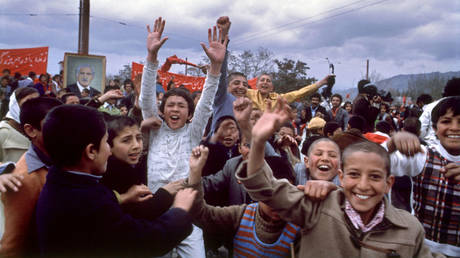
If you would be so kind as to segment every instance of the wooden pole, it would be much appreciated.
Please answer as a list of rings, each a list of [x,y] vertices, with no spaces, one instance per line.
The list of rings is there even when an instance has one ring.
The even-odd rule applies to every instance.
[[[369,59],[367,59],[366,70],[366,80],[369,80]]]
[[[90,4],[90,0],[80,0],[79,30],[78,45],[78,53],[87,55],[89,53],[88,48],[89,50],[89,32]]]

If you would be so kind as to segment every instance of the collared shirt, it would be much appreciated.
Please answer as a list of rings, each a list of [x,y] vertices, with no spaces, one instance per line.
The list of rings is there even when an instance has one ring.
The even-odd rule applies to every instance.
[[[316,108],[311,107],[313,106],[310,107],[312,116],[312,118],[315,117],[316,113],[316,112],[318,109],[319,105],[317,105]]]
[[[78,88],[79,88],[80,93],[84,92],[83,91],[83,89],[88,89],[89,91],[91,87],[90,86],[84,87],[77,81],[76,83]]]
[[[49,162],[49,157],[48,159],[45,154],[41,153],[38,149],[38,148],[31,144],[25,155],[25,159],[27,164],[28,171],[27,171],[29,174],[34,172],[44,167],[45,166],[48,170],[51,165]]]
[[[345,203],[345,212],[356,229],[359,229],[363,232],[367,232],[383,221],[384,215],[384,204],[382,201],[379,208],[377,212],[371,221],[366,225],[365,226],[363,222],[360,215],[358,213],[352,206],[348,200],[346,200]]]
[[[98,182],[101,178],[102,180],[102,176],[93,175],[88,173],[76,171],[65,171],[65,172],[77,175],[86,176],[88,176],[98,180]]]

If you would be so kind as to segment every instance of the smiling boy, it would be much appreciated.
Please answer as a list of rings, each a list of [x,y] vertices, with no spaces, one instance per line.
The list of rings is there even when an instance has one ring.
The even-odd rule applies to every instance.
[[[418,137],[406,132],[401,132],[394,135],[388,141],[383,144],[391,154],[392,173],[398,176],[408,175],[412,177],[413,185],[413,206],[415,215],[423,225],[426,233],[426,243],[432,251],[440,252],[448,256],[460,257],[460,152],[460,97],[450,97],[442,100],[434,107],[431,117],[433,128],[440,143],[431,143],[426,147],[420,144]]]
[[[324,201],[314,201],[286,181],[274,179],[271,170],[266,164],[263,157],[264,141],[284,122],[289,118],[289,108],[284,100],[278,99],[277,107],[272,112],[269,107],[254,127],[252,133],[252,147],[248,162],[243,164],[237,173],[237,177],[244,185],[246,190],[254,200],[264,202],[279,214],[280,218],[293,223],[302,227],[302,234],[299,257],[386,257],[390,256],[411,257],[431,257],[430,250],[423,244],[424,232],[422,227],[416,219],[408,213],[394,208],[384,196],[391,188],[395,178],[389,174],[390,163],[388,153],[381,147],[374,143],[364,142],[349,146],[344,152],[342,158],[342,169],[338,172],[343,189],[332,191]]]

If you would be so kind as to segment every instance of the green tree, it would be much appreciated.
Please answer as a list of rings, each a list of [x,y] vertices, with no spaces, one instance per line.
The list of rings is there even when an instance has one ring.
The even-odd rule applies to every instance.
[[[279,93],[283,93],[299,89],[299,88],[313,83],[317,80],[313,77],[308,77],[307,72],[310,69],[305,62],[299,60],[295,61],[290,59],[285,58],[282,60],[275,59],[274,62],[276,65],[276,72],[272,73],[273,82],[275,87],[275,91]]]

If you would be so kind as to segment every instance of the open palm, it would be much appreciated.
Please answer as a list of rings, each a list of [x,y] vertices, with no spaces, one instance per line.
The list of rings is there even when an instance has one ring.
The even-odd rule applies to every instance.
[[[223,61],[225,57],[226,47],[228,39],[225,35],[225,39],[222,44],[223,35],[221,31],[219,29],[219,34],[217,33],[217,29],[215,25],[212,30],[208,28],[208,35],[209,47],[208,47],[203,43],[201,43],[201,45],[206,54],[212,63],[219,63],[219,64],[223,63]]]
[[[165,24],[165,20],[163,20],[160,16],[157,20],[156,18],[153,28],[153,30],[151,30],[150,25],[147,25],[147,29],[148,33],[147,38],[147,48],[149,55],[150,55],[156,58],[158,52],[161,47],[166,41],[168,37],[161,38],[164,30]]]

